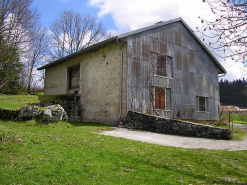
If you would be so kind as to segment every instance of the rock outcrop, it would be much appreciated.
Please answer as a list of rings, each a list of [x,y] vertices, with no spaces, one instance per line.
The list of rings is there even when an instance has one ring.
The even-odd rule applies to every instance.
[[[57,122],[62,120],[66,120],[66,122],[68,118],[67,114],[62,107],[58,104],[56,105],[52,105],[45,108],[42,112],[42,117],[43,121],[48,122]]]
[[[17,118],[17,120],[26,121],[24,120],[29,120],[33,119],[39,115],[39,108],[36,106],[24,106],[26,107],[22,107],[20,110],[19,114]]]

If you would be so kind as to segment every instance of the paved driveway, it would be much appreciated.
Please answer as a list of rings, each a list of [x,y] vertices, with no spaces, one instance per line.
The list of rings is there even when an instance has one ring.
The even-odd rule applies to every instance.
[[[190,137],[178,136],[162,134],[148,132],[142,131],[135,131],[122,128],[114,128],[114,130],[110,131],[106,131],[99,133],[104,135],[117,137],[129,139],[143,142],[161,145],[165,146],[169,146],[187,148],[201,148],[213,150],[226,150],[230,151],[247,150],[247,137],[246,137],[241,141],[216,140],[214,139],[194,138]]]

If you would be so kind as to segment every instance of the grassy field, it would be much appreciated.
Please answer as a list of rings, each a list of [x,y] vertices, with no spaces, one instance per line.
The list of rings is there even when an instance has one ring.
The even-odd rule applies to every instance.
[[[185,149],[161,146],[96,134],[101,130],[110,129],[112,128],[100,124],[80,123],[71,123],[64,122],[53,124],[37,124],[33,121],[25,122],[10,122],[0,121],[0,184],[139,184],[224,184],[247,183],[247,155],[246,151],[231,152],[225,151],[213,151],[201,149]]]
[[[247,124],[247,122],[245,121],[234,121],[234,123],[241,124]]]
[[[247,114],[231,114],[231,123],[233,120],[234,123],[243,124],[247,124]],[[229,118],[229,114],[222,114],[221,117],[222,119]]]
[[[33,95],[0,95],[0,108],[11,108],[18,109],[24,106],[28,103],[35,103],[39,102],[38,97],[39,96]]]
[[[0,120],[0,184],[60,184],[150,184],[247,184],[247,155],[246,151],[231,152],[225,151],[213,151],[201,149],[186,149],[161,146],[102,135],[97,134],[102,130],[110,130],[111,128],[102,124],[84,123],[72,123],[64,122],[49,124],[38,124],[34,121],[22,122],[13,122]],[[0,108],[20,108],[28,103],[33,103],[38,102],[38,97],[33,95],[26,95],[12,96],[0,95]],[[234,137],[240,139],[241,134],[234,131]]]

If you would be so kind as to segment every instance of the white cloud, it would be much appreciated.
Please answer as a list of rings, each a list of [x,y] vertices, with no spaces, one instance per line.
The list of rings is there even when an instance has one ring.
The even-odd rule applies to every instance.
[[[183,1],[179,0],[168,1],[166,0],[117,0],[119,1],[111,0],[89,0],[90,5],[99,7],[100,9],[98,16],[103,16],[107,14],[111,14],[116,25],[119,31],[125,31],[137,29],[154,23],[162,20],[164,21],[179,17],[181,17],[192,26],[195,28],[196,23],[200,23],[199,22],[198,16],[202,15],[208,18],[212,18],[213,16],[208,6],[200,1],[190,0]]]
[[[202,25],[200,21],[199,16],[206,18],[208,20],[214,20],[215,18],[207,4],[204,3],[200,0],[151,0],[153,1],[147,0],[89,0],[89,5],[99,7],[98,17],[102,17],[108,14],[111,15],[116,26],[117,30],[111,30],[112,33],[117,34],[129,31],[148,26],[160,21],[165,21],[179,17],[182,17],[189,26],[195,31],[197,26],[199,29]],[[240,69],[242,64],[236,64],[227,70],[229,71],[225,78],[230,79],[242,78],[243,76]],[[219,59],[224,67],[226,68],[231,65],[232,65],[230,60]]]

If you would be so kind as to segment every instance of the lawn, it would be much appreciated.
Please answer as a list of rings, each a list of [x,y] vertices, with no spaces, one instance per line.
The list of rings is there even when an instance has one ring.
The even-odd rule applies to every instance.
[[[234,121],[234,123],[241,124],[247,124],[247,121]]]
[[[247,184],[247,151],[232,152],[224,151],[214,151],[202,149],[186,149],[160,146],[141,142],[101,135],[97,134],[102,130],[110,130],[111,128],[105,125],[92,123],[72,123],[64,122],[48,124],[39,124],[34,121],[22,122],[13,122],[0,120],[0,184],[90,184],[197,184],[236,184],[238,183]],[[33,95],[20,95],[14,96],[0,95],[0,108],[20,108],[28,103],[34,103],[38,102],[38,97]],[[241,133],[234,136],[240,137]]]
[[[39,102],[38,97],[39,96],[33,95],[0,95],[0,108],[10,108],[19,109],[24,106],[28,104],[26,103],[35,103]]]
[[[230,152],[226,151],[214,151],[202,149],[187,149],[167,147],[96,134],[101,130],[112,129],[104,125],[88,123],[70,123],[64,122],[49,124],[38,124],[33,121],[25,122],[20,122],[0,121],[0,184],[132,184],[216,184],[228,184],[247,183],[247,151]]]
[[[247,114],[231,114],[230,116],[231,122],[233,121],[234,123],[243,124],[247,124]],[[225,114],[225,113],[221,115],[221,117],[222,119],[229,118],[229,114]]]

